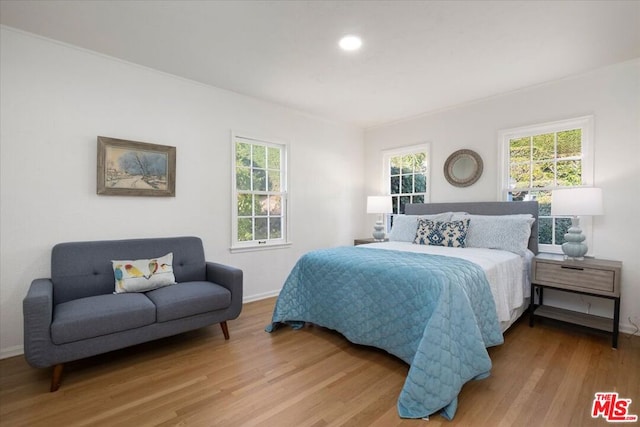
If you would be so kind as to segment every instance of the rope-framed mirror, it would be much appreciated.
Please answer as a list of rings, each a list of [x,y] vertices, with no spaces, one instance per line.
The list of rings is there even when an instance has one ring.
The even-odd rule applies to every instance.
[[[466,187],[472,185],[481,177],[483,170],[483,161],[479,154],[472,150],[466,149],[461,149],[451,154],[447,159],[444,166],[444,174],[448,182],[452,185],[458,187]]]

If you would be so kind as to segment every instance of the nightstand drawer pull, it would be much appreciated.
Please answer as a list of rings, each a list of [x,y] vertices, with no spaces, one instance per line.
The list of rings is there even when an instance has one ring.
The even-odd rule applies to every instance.
[[[584,268],[580,267],[568,266],[561,266],[562,269],[568,269],[575,270],[584,271]]]

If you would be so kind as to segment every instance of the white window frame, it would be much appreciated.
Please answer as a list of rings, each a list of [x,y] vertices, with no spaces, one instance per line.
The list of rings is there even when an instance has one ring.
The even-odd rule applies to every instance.
[[[231,193],[232,197],[231,206],[231,247],[230,249],[232,253],[239,252],[283,248],[288,247],[292,244],[289,239],[288,182],[288,164],[289,148],[288,144],[276,139],[257,137],[245,132],[236,131],[232,131],[231,136]],[[265,239],[246,241],[238,241],[238,195],[241,191],[237,189],[236,174],[236,144],[237,140],[242,140],[254,145],[262,145],[266,147],[276,147],[281,150],[280,167],[280,192],[274,192],[281,197],[281,212],[282,222],[281,237],[274,239]],[[274,194],[268,191],[257,191],[251,190],[250,193],[260,195]],[[256,216],[254,211],[251,216]]]
[[[424,142],[419,144],[392,149],[384,150],[382,152],[382,169],[383,167],[381,193],[392,197],[390,185],[391,180],[390,169],[390,161],[392,157],[403,156],[408,154],[425,153],[426,155],[426,171],[425,173],[426,183],[425,193],[411,193],[412,196],[417,195],[423,195],[424,199],[424,203],[429,203],[431,191],[430,190],[431,182],[430,178],[431,168],[431,155],[430,151],[431,145],[429,142]],[[389,223],[388,219],[391,214],[384,219],[387,221],[387,229]]]
[[[581,129],[581,141],[582,181],[581,186],[590,186],[594,184],[594,116],[590,115],[569,119],[501,130],[498,135],[500,159],[501,166],[498,193],[499,200],[508,201],[508,194],[510,190],[510,158],[509,141],[515,139],[549,133],[555,133],[573,129]],[[581,227],[585,232],[587,239],[586,243],[591,255],[593,246],[592,237],[592,224],[591,217],[583,217],[581,221]],[[562,253],[561,245],[539,244],[539,252]],[[558,188],[572,188],[564,186],[558,186],[556,182],[551,186],[531,188],[535,191],[548,191]]]

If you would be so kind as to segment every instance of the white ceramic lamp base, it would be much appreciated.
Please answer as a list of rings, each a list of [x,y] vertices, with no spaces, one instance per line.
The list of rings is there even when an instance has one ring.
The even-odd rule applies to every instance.
[[[376,222],[373,233],[372,233],[374,240],[379,241],[384,241],[385,237],[385,235],[383,221],[380,219],[376,221]]]
[[[562,244],[562,249],[566,259],[567,258],[578,260],[583,260],[586,253],[587,253],[588,249],[587,245],[583,243],[586,238],[582,233],[582,231],[579,225],[579,218],[575,215],[572,219],[572,225],[564,236],[566,242]]]

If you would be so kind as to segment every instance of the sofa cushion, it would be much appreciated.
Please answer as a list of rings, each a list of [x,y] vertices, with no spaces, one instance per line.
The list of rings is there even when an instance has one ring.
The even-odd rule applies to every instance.
[[[191,282],[183,282],[176,285],[157,289],[144,294],[156,305],[156,317],[158,322],[164,322],[207,312],[223,309],[230,306],[231,302],[231,294],[229,290],[221,286],[211,282],[201,281],[195,281]]]
[[[62,344],[114,333],[144,326],[154,323],[156,319],[156,310],[154,305],[144,294],[138,293],[118,294],[101,295],[77,299],[56,305],[54,309],[53,320],[51,327],[52,341],[56,344]]]

